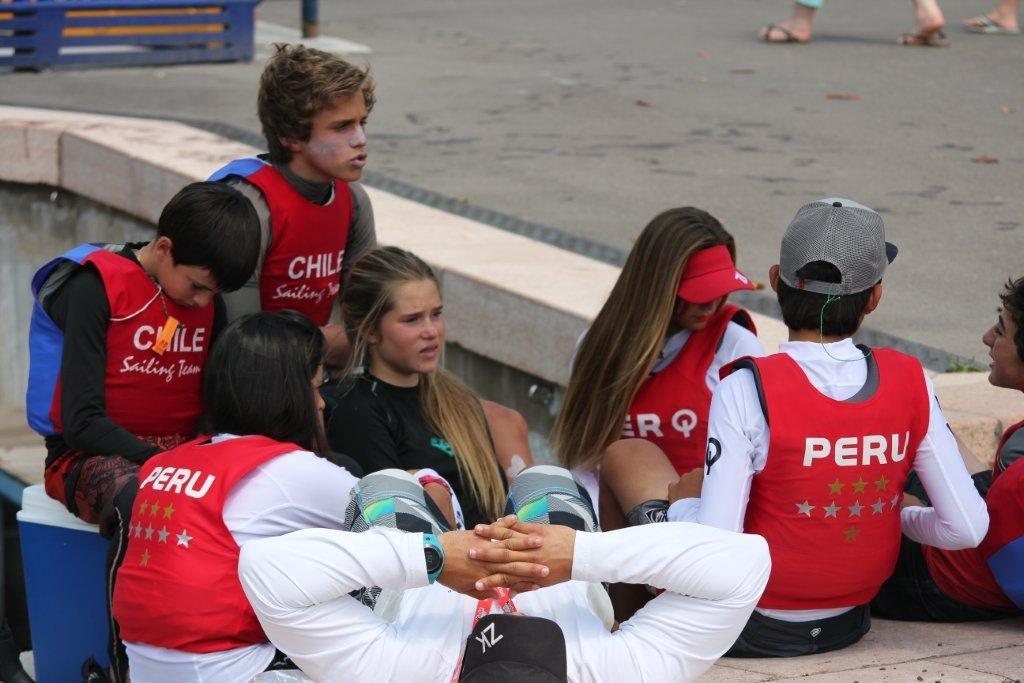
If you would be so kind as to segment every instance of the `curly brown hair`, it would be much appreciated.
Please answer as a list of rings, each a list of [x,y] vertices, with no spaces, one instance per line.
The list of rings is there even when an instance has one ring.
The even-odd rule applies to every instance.
[[[272,162],[287,163],[293,154],[282,143],[282,138],[308,142],[311,133],[313,116],[333,106],[343,98],[362,91],[367,112],[371,111],[375,101],[374,93],[375,85],[369,73],[369,68],[361,69],[329,53],[301,45],[275,44],[276,51],[267,64],[261,76],[257,110]]]
[[[1024,362],[1024,276],[1015,280],[1011,278],[1007,283],[1000,297],[1003,307],[1008,311],[1017,328],[1014,341],[1020,359]]]

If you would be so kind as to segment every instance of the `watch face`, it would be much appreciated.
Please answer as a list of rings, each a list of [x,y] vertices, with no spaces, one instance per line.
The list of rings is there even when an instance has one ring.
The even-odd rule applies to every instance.
[[[425,555],[427,572],[430,573],[437,571],[441,564],[441,556],[436,548],[429,546],[425,546],[424,551]]]

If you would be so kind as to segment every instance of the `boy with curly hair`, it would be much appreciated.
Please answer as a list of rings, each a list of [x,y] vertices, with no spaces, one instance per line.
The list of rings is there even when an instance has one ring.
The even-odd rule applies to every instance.
[[[895,571],[872,602],[872,610],[881,617],[905,620],[955,622],[995,619],[1020,614],[1024,607],[1024,443],[1024,420],[1006,429],[998,445],[991,469],[980,463],[968,463],[976,489],[985,499],[990,521],[988,532],[977,548],[950,550],[917,542],[904,534]],[[993,386],[1024,392],[1024,281],[1023,277],[1009,281],[1001,295],[1002,307],[996,322],[982,337],[991,358],[989,381]],[[920,482],[912,478],[908,483],[904,505],[927,505],[929,499]]]
[[[261,254],[255,273],[245,286],[225,299],[229,320],[251,312],[295,309],[307,315],[323,329],[328,344],[327,359],[331,365],[342,365],[347,355],[347,343],[341,326],[329,322],[350,266],[362,252],[376,245],[372,206],[365,191],[358,183],[367,160],[365,124],[375,101],[375,85],[368,72],[329,53],[299,45],[280,44],[262,73],[258,98],[258,113],[269,152],[233,161],[216,171],[209,179],[225,181],[248,197],[259,215],[261,228]]]

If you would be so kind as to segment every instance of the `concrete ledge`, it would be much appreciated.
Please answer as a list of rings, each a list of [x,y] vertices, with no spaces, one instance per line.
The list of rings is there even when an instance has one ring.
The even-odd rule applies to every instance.
[[[152,222],[156,221],[164,204],[183,184],[206,177],[224,158],[252,154],[251,148],[179,123],[30,108],[0,106],[0,149],[5,150],[0,160],[0,179],[15,182],[48,184],[64,188]]]
[[[400,245],[422,255],[440,273],[448,302],[449,340],[467,349],[562,387],[567,382],[569,356],[578,336],[599,309],[618,276],[616,267],[372,188],[366,189],[372,199],[380,242]],[[184,183],[203,179],[227,160],[256,153],[257,149],[175,122],[0,105],[0,180],[62,187],[154,223],[165,203]],[[990,459],[1001,430],[1024,415],[1024,397],[989,387],[983,373],[935,376],[936,389],[956,431],[981,458]],[[773,351],[785,337],[785,327],[777,320],[754,313],[765,348]]]

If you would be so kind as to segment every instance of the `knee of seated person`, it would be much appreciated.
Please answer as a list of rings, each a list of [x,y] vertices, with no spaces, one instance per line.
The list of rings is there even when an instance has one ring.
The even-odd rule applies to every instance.
[[[751,601],[755,602],[759,600],[768,582],[772,563],[768,543],[762,536],[751,534],[737,534],[737,541],[741,546],[739,556],[743,560],[736,564],[746,569],[747,585],[747,593]]]
[[[129,478],[113,498],[109,514],[100,519],[100,535],[107,539],[113,538],[118,534],[122,535],[127,534],[132,516],[132,510],[138,490],[138,478]]]
[[[500,417],[505,427],[511,432],[523,438],[528,438],[528,425],[522,414],[517,410],[503,406],[499,406],[503,409]]]
[[[592,504],[585,488],[571,471],[563,467],[555,465],[532,465],[519,473],[509,486],[508,500],[514,504],[521,504],[525,501],[535,498],[542,492],[557,484],[561,480],[561,488],[570,490],[574,488],[578,490],[580,497],[584,497],[587,503]]]
[[[352,489],[349,494],[349,506],[362,507],[367,503],[367,499],[388,498],[395,495],[396,490],[404,490],[405,494],[416,499],[424,500],[427,496],[423,483],[419,480],[414,472],[395,468],[390,468],[371,473],[361,478]]]
[[[397,478],[421,486],[413,471],[409,471],[396,468],[390,468],[379,470],[364,476],[358,482],[363,485],[378,480],[385,480]]]
[[[518,440],[528,440],[528,424],[520,412],[512,408],[491,401],[481,400],[481,404],[492,432],[499,432],[506,438],[513,437]]]
[[[602,456],[601,465],[602,479],[613,478],[618,475],[625,475],[646,463],[659,459],[667,461],[667,457],[659,447],[651,442],[644,439],[623,439],[616,441],[606,448]]]
[[[359,533],[375,527],[395,528],[403,531],[441,534],[451,525],[444,512],[431,496],[438,491],[431,491],[411,472],[394,468],[375,472],[362,478],[352,489],[349,495],[343,529]],[[442,489],[444,496],[439,496],[445,504],[451,495],[447,486]]]
[[[539,524],[552,524],[568,526],[580,531],[595,531],[599,530],[591,499],[585,488],[569,470],[555,465],[535,465],[521,472],[510,485],[505,514],[515,514],[521,521]]]
[[[576,478],[571,471],[563,467],[556,465],[531,465],[520,473],[521,475],[538,473],[569,477],[576,481]]]
[[[114,497],[114,506],[121,514],[123,519],[127,520],[131,518],[132,509],[138,490],[139,483],[137,478],[133,478],[128,480],[118,493]]]

